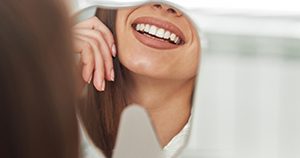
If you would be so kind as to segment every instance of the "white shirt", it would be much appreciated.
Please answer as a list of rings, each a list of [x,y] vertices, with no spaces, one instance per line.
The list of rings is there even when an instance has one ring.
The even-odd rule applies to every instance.
[[[176,155],[176,154],[179,150],[183,148],[188,138],[190,130],[190,123],[191,117],[190,117],[187,123],[179,133],[171,139],[171,140],[163,149],[165,156],[165,158],[170,158]]]
[[[188,138],[188,137],[190,130],[190,122],[191,118],[190,118],[187,123],[179,133],[171,139],[171,140],[163,149],[163,153],[164,151],[165,158],[170,158],[176,155],[177,151],[179,151],[185,144]],[[105,157],[99,148],[96,147],[88,135],[80,120],[79,123],[80,130],[81,144],[81,148],[80,146],[81,152],[81,157],[84,158],[105,158]]]

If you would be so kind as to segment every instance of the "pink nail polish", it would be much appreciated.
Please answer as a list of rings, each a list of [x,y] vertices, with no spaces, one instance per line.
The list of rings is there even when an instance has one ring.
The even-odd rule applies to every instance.
[[[92,79],[92,75],[91,75],[88,81],[89,85],[90,84]]]
[[[105,79],[104,81],[103,79],[102,84],[101,90],[104,91],[105,89]]]
[[[116,57],[117,51],[116,53],[116,48],[115,44],[113,44],[111,49],[112,51],[113,58],[114,57]]]
[[[115,76],[114,71],[112,68],[111,73],[111,81],[114,81]]]

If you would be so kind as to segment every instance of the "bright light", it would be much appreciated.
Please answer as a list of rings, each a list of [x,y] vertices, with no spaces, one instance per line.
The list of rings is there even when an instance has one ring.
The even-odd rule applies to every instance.
[[[267,13],[290,14],[296,14],[300,15],[300,4],[297,4],[297,1],[293,0],[169,0],[172,2],[177,3],[187,8],[195,8],[210,9],[218,11],[219,10],[223,10],[245,12],[253,12],[255,15],[256,13],[254,12]]]
[[[300,4],[297,3],[297,0],[159,0],[162,1],[168,1],[179,5],[185,8],[190,9],[202,9],[214,11],[219,12],[234,12],[243,13],[245,12],[249,14],[267,14],[290,15],[300,15]],[[97,3],[106,5],[113,4],[113,6],[119,5],[121,6],[125,6],[137,3],[153,1],[158,1],[156,0],[77,0],[79,4],[86,4],[90,3],[93,4]]]

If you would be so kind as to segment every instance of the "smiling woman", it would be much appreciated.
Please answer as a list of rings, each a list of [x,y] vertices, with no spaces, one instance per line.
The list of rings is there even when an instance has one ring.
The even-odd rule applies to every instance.
[[[108,9],[98,9],[95,17],[81,22],[74,26],[75,38],[75,45],[81,54],[83,66],[82,78],[89,83],[93,81],[93,85],[88,85],[88,90],[87,97],[79,107],[79,112],[84,125],[89,135],[93,141],[104,153],[107,157],[111,157],[115,142],[121,113],[124,108],[131,103],[135,103],[144,107],[149,113],[160,143],[168,157],[173,156],[183,145],[186,138],[186,131],[191,113],[192,97],[200,55],[200,43],[197,31],[190,21],[181,11],[174,7],[167,4],[153,3],[140,6],[128,8],[121,8],[116,10]],[[105,79],[113,82],[105,82]]]

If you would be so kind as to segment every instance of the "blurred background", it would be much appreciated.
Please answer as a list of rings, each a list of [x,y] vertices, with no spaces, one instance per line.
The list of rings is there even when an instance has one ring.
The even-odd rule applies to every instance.
[[[213,158],[295,158],[300,157],[300,6],[292,0],[254,0],[250,1],[232,0],[202,0],[197,1],[187,0],[173,0],[169,1],[185,7],[193,16],[193,20],[201,27],[202,53],[202,61],[196,90],[192,128],[192,135],[182,157]],[[92,0],[80,1],[74,5],[76,9],[88,5]],[[113,1],[106,1],[103,3],[118,2],[142,2],[137,0],[118,0]]]
[[[230,4],[225,2],[209,4],[207,8],[190,9],[198,15],[197,21],[202,21],[203,41],[203,52],[202,61],[198,83],[192,132],[189,144],[184,154],[185,157],[226,158],[293,158],[300,157],[300,13],[300,7],[288,0],[277,3],[273,1],[260,1],[242,2],[238,1]]]

